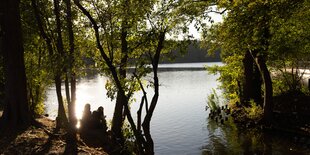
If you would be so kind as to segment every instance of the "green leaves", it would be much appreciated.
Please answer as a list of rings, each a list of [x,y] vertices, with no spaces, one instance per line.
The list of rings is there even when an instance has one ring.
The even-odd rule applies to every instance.
[[[268,0],[242,1],[240,0],[230,1],[221,0],[217,3],[219,8],[226,9],[228,10],[223,23],[215,24],[203,31],[203,41],[204,47],[209,49],[210,53],[214,52],[220,49],[222,58],[226,66],[213,68],[212,71],[219,71],[221,75],[219,80],[223,83],[222,86],[228,93],[233,94],[237,91],[237,80],[243,80],[242,71],[243,67],[241,63],[243,55],[247,51],[257,51],[259,55],[266,56],[269,67],[273,67],[276,70],[281,70],[287,72],[282,69],[289,68],[308,67],[301,64],[310,60],[309,46],[310,24],[310,3],[308,0],[304,1],[295,1],[283,0],[279,1],[273,0]],[[234,69],[234,73],[230,72]],[[292,85],[287,83],[286,85]]]

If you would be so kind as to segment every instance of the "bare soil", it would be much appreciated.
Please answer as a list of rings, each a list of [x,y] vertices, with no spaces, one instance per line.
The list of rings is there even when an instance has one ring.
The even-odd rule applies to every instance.
[[[65,152],[68,147],[67,135],[65,131],[61,130],[56,133],[54,131],[55,125],[55,121],[49,119],[45,117],[42,117],[35,120],[41,124],[41,127],[36,127],[32,126],[23,131],[14,134],[10,133],[0,133],[0,154],[22,154],[27,155],[38,154],[67,154]],[[87,134],[77,134],[77,138],[76,147],[77,153],[82,155],[87,154],[101,155],[114,154],[118,154],[115,152],[119,152],[115,146],[110,142],[108,134],[101,132],[88,132],[93,135]]]

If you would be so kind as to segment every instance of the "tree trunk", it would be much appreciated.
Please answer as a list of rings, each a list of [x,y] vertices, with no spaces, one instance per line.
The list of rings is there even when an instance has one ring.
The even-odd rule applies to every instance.
[[[5,86],[4,82],[5,84],[4,77],[4,67],[3,50],[4,52],[3,45],[3,39],[4,31],[3,33],[4,17],[4,1],[2,1],[4,0],[0,1],[0,68],[1,66],[0,75],[0,98],[3,98],[0,101],[0,109],[3,109],[3,101],[5,89],[4,84]]]
[[[125,104],[128,104],[128,100],[126,96],[119,94],[122,92],[118,91],[116,101],[113,118],[112,125],[112,132],[115,134],[116,138],[120,139],[122,143],[123,139],[122,129],[123,123],[123,108]],[[127,40],[127,23],[125,19],[122,23],[121,38],[121,53],[122,55],[121,62],[119,70],[120,76],[119,75],[120,81],[125,81],[126,77],[126,70],[128,58],[128,44],[126,38]],[[124,88],[118,88],[119,90]]]
[[[247,51],[243,60],[244,69],[244,73],[245,81],[243,85],[243,92],[241,97],[241,101],[247,105],[249,105],[249,101],[253,99],[255,103],[259,105],[263,104],[262,103],[261,86],[262,84],[260,72],[257,65],[254,60],[257,55],[257,53],[258,52],[254,51],[253,52]]]
[[[57,124],[63,126],[64,125],[63,127],[67,127],[68,123],[68,121],[64,108],[64,104],[61,92],[61,81],[62,83],[61,77],[61,73],[64,71],[66,71],[66,68],[63,63],[62,58],[63,60],[65,56],[64,52],[64,48],[63,44],[61,28],[60,11],[59,0],[54,0],[54,13],[56,17],[56,25],[57,39],[57,43],[56,45],[58,53],[57,56],[57,62],[56,67],[57,67],[56,71],[56,75],[55,79],[56,89],[58,100],[59,107],[58,108],[58,122],[59,120],[61,124]]]
[[[253,93],[253,82],[252,80],[254,75],[253,74],[253,67],[254,61],[250,52],[251,51],[247,51],[245,54],[243,61],[244,71],[244,76],[245,80],[243,86],[242,92],[240,98],[241,103],[248,105],[250,100],[252,99]]]
[[[61,78],[59,66],[58,67],[59,63],[55,64],[55,63],[55,62],[52,58],[54,57],[54,53],[53,51],[51,39],[48,36],[44,29],[42,20],[41,19],[37,4],[35,0],[32,0],[32,4],[34,11],[36,19],[40,33],[41,36],[45,41],[47,45],[49,55],[51,64],[54,64],[56,65],[56,73],[54,73],[54,79],[56,90],[57,97],[58,101],[58,113],[56,125],[56,128],[58,128],[66,126],[68,122],[65,112],[63,100],[61,92]]]
[[[68,107],[69,109],[69,116],[71,128],[75,128],[77,121],[75,113],[76,99],[76,78],[74,73],[71,73],[71,102]]]
[[[3,37],[4,33],[3,29],[4,25],[4,10],[5,6],[4,5],[4,1],[2,1],[4,0],[0,1],[0,58],[1,56],[0,61],[1,65],[4,65],[2,64],[3,58]],[[4,84],[2,83],[0,83],[0,84]]]
[[[252,97],[256,104],[261,106],[262,107],[263,107],[262,90],[262,80],[260,72],[258,67],[256,63],[254,65],[254,72],[253,70],[254,74],[252,82],[253,80],[253,93],[252,91],[253,96]]]
[[[142,155],[147,154],[146,152],[147,152],[146,148],[147,144],[145,140],[142,135],[142,133],[137,130],[137,128],[135,124],[128,105],[127,103],[125,106],[124,104],[124,108],[125,114],[130,125],[132,130],[133,130],[133,133],[136,139],[136,144],[138,149],[138,153]]]
[[[265,13],[262,22],[258,24],[261,27],[262,31],[262,36],[261,43],[260,43],[262,47],[261,52],[261,54],[257,56],[256,61],[259,71],[260,71],[263,82],[264,88],[264,94],[263,111],[264,109],[263,119],[266,125],[270,125],[272,121],[273,109],[273,92],[272,81],[269,70],[268,69],[266,64],[266,60],[268,52],[269,43],[269,39],[271,36],[269,28],[270,26],[269,24],[271,20],[269,14],[268,16],[268,12],[270,12],[270,8],[268,5],[264,5],[264,9]]]
[[[67,104],[69,105],[71,101],[70,92],[69,80],[68,75],[66,72],[65,75],[66,73],[65,78],[65,89]]]
[[[57,121],[56,124],[56,128],[58,129],[64,127],[66,127],[68,123],[68,122],[65,111],[64,106],[63,99],[61,91],[61,80],[62,82],[60,75],[56,75],[55,78],[55,83],[56,91],[58,102],[58,114],[56,120]]]
[[[26,127],[31,123],[32,119],[29,110],[27,99],[26,76],[25,72],[24,57],[24,52],[22,40],[21,21],[19,6],[20,0],[6,0],[3,2],[4,6],[4,19],[3,30],[4,34],[3,38],[4,44],[3,58],[5,63],[5,104],[3,116],[3,122],[7,127],[15,129],[15,128]]]
[[[66,14],[67,26],[69,37],[69,45],[70,49],[69,54],[69,70],[71,86],[71,99],[69,103],[68,101],[69,119],[71,129],[75,129],[76,121],[75,111],[76,93],[76,77],[74,69],[74,65],[75,61],[74,56],[74,37],[72,19],[72,14],[71,1],[69,0],[65,0],[66,6]]]
[[[310,92],[310,79],[308,79],[308,89]]]
[[[120,139],[120,141],[123,141],[122,127],[123,125],[123,111],[124,103],[126,99],[127,98],[121,97],[125,95],[121,95],[119,91],[117,94],[117,95],[115,107],[112,121],[112,125],[111,129],[116,138]]]
[[[265,59],[261,56],[258,56],[256,60],[259,70],[260,70],[264,85],[265,90],[264,93],[264,108],[263,106],[264,112],[263,118],[265,122],[265,123],[270,124],[272,120],[273,103],[272,99],[273,95],[273,91],[272,82],[269,71],[267,67]]]
[[[154,110],[155,110],[158,101],[159,93],[159,82],[157,73],[158,69],[158,65],[160,57],[161,52],[163,48],[163,45],[165,38],[166,31],[164,31],[160,33],[157,48],[155,53],[154,58],[152,58],[153,75],[154,89],[154,94],[148,111],[146,115],[142,124],[143,129],[145,138],[146,140],[146,144],[145,148],[146,150],[146,154],[153,155],[154,153],[154,143],[150,133],[150,125]]]

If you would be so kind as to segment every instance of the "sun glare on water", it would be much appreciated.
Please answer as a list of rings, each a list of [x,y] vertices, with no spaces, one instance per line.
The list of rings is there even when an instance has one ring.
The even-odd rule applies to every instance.
[[[86,104],[90,102],[91,97],[87,92],[85,89],[82,89],[87,86],[84,86],[82,85],[80,90],[78,92],[77,90],[76,97],[76,105],[75,107],[76,117],[79,121],[82,117],[83,111],[85,104]]]
[[[104,115],[107,116],[107,119],[111,118],[112,114],[113,116],[114,105],[112,101],[106,97],[106,93],[105,86],[104,88],[107,79],[104,77],[98,76],[94,78],[89,80],[85,80],[85,81],[81,80],[77,85],[76,98],[75,115],[78,120],[82,120],[83,111],[86,103],[91,105],[91,111],[97,110],[101,105],[104,109]],[[77,127],[81,126],[80,125],[78,121]]]
[[[90,96],[84,91],[83,90],[83,85],[81,91],[77,91],[76,96],[76,97],[75,114],[78,121],[77,120],[76,128],[80,128],[80,120],[82,119],[83,111],[85,104],[87,104],[89,102]]]
[[[80,120],[82,118],[83,112],[83,110],[86,103],[87,105],[87,100],[80,97],[80,100],[79,97],[77,97],[76,106],[75,105],[76,118]]]

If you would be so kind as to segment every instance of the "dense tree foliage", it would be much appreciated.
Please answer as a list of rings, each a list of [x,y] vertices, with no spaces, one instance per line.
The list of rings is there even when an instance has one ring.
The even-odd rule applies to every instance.
[[[49,79],[55,82],[57,95],[59,104],[58,113],[60,124],[67,124],[68,121],[65,114],[65,105],[68,105],[69,119],[71,125],[75,126],[76,122],[74,108],[76,97],[75,93],[76,89],[76,78],[82,74],[85,65],[84,60],[89,54],[85,53],[88,52],[92,49],[88,45],[92,38],[87,38],[87,33],[84,32],[83,25],[83,20],[79,19],[76,10],[69,1],[41,1],[33,0],[30,2],[25,3],[29,5],[28,8],[32,14],[32,20],[35,19],[33,24],[35,31],[29,31],[33,33],[37,33],[38,37],[45,48],[43,53],[46,55],[46,60],[47,66],[45,66],[49,77],[53,77],[52,79],[48,78],[44,79],[46,85],[46,79]],[[62,80],[65,84],[65,101],[61,93],[61,86]],[[80,24],[73,25],[74,21],[75,22]],[[80,59],[76,59],[76,57],[80,57]]]
[[[295,68],[301,67],[305,68],[309,59],[308,41],[309,33],[306,27],[308,27],[306,14],[310,12],[305,9],[309,7],[309,1],[264,1],[258,0],[256,1],[220,1],[218,6],[226,11],[224,17],[224,22],[211,26],[204,34],[206,43],[212,51],[221,47],[223,61],[226,65],[222,67],[213,68],[213,71],[220,71],[221,75],[220,79],[223,83],[222,85],[228,97],[234,102],[241,102],[246,105],[252,100],[264,107],[264,117],[266,121],[270,120],[273,106],[272,97],[274,92],[271,72],[276,75],[280,75],[275,70],[280,70],[285,83],[280,87],[286,87],[285,91],[300,89],[299,85],[301,73]],[[288,69],[292,69],[291,73],[284,71]],[[231,72],[232,67],[236,72]],[[262,90],[265,95],[260,95]]]
[[[310,4],[308,0],[304,1],[299,1],[294,3],[290,2],[285,3],[279,6],[278,9],[272,12],[274,17],[271,23],[271,27],[270,29],[273,36],[271,40],[270,39],[271,45],[270,56],[272,60],[269,64],[273,67],[273,70],[279,74],[275,79],[275,83],[283,83],[282,85],[280,84],[276,85],[276,93],[282,93],[288,91],[300,91],[302,88],[302,78],[304,74],[304,71],[298,69],[310,69],[309,62],[310,59],[309,54],[309,24],[306,22],[310,21],[309,16],[309,10]],[[289,14],[285,14],[286,10],[290,12]],[[286,8],[285,10],[282,8]]]
[[[33,116],[38,115],[42,115],[44,112],[44,108],[45,90],[50,86],[51,82],[50,76],[53,75],[49,71],[50,66],[48,60],[49,58],[46,51],[46,47],[43,40],[41,39],[34,19],[35,19],[32,8],[29,2],[22,2],[20,7],[22,14],[21,13],[22,23],[23,35],[25,55],[24,55],[26,71],[27,80],[28,98],[29,106]]]

